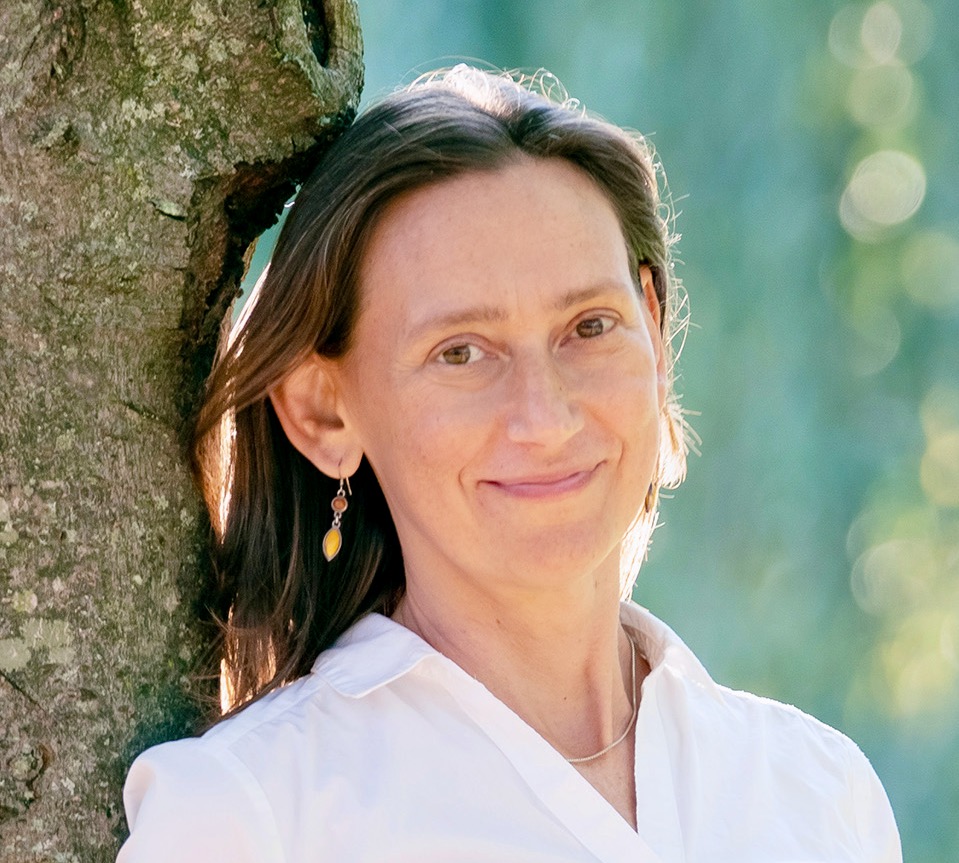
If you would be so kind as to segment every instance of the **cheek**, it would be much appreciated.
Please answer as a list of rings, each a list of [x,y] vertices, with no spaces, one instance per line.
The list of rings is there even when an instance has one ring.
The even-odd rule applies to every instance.
[[[594,395],[596,403],[601,403],[614,419],[626,423],[645,425],[644,418],[659,415],[662,403],[662,381],[657,369],[655,355],[646,341],[637,339],[606,359],[601,366],[589,370],[589,374],[580,382],[580,386],[587,396]]]
[[[629,478],[630,483],[642,488],[644,493],[658,456],[661,430],[661,413],[662,401],[660,383],[654,363],[647,352],[643,352],[642,357],[633,356],[633,363],[617,364],[604,375],[591,383],[594,396],[592,402],[599,414],[599,425],[618,441],[621,447],[624,461],[622,467]]]
[[[457,481],[475,453],[480,432],[476,419],[482,412],[476,405],[443,398],[443,393],[427,388],[411,387],[393,394],[391,398],[370,405],[363,423],[365,427],[364,446],[367,457],[379,477],[388,498],[405,498],[412,494],[422,495],[428,487],[432,494],[442,495],[442,489]]]

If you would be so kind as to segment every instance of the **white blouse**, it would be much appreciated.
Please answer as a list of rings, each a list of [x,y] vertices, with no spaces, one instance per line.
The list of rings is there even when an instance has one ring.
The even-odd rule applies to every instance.
[[[144,752],[132,766],[123,795],[131,832],[117,863],[247,863],[494,861],[605,861],[609,863],[761,863],[812,861],[901,862],[898,833],[886,795],[865,756],[848,738],[792,707],[717,685],[675,634],[643,608],[624,603],[621,618],[632,629],[652,669],[643,684],[635,736],[637,831],[546,741],[481,684],[406,628],[379,614],[365,616],[318,658],[310,674],[275,692],[199,737],[163,744]]]

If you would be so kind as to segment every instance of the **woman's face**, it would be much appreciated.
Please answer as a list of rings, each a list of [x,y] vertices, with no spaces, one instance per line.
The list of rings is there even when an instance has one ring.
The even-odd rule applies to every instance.
[[[419,578],[456,578],[481,589],[559,587],[565,580],[595,577],[599,569],[617,580],[620,541],[643,503],[654,469],[666,385],[657,303],[648,269],[642,268],[644,288],[637,292],[619,222],[609,202],[586,174],[565,161],[522,158],[496,171],[470,173],[411,193],[391,205],[375,228],[361,270],[361,309],[350,350],[335,372],[343,412],[381,483],[399,533],[409,585]]]

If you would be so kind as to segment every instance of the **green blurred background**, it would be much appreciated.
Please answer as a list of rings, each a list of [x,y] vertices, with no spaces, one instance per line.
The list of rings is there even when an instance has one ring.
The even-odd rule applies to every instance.
[[[681,239],[677,269],[690,297],[692,323],[680,362],[679,390],[701,444],[684,485],[663,503],[663,517],[634,596],[674,626],[719,681],[796,704],[854,737],[871,759],[891,796],[910,863],[959,862],[959,7],[946,0],[894,0],[871,3],[672,0],[423,0],[359,0],[366,52],[366,101],[425,71],[469,57],[500,68],[549,69],[592,111],[649,136],[664,163]]]

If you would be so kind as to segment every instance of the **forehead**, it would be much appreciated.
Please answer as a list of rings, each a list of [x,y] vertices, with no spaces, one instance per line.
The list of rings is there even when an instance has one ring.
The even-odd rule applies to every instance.
[[[495,169],[470,171],[401,195],[386,207],[373,228],[360,265],[362,291],[403,278],[418,279],[420,291],[438,288],[433,279],[451,278],[462,284],[481,280],[490,285],[528,278],[537,272],[545,279],[575,280],[588,278],[596,269],[628,269],[626,245],[620,222],[607,196],[590,176],[567,160],[521,156]]]

